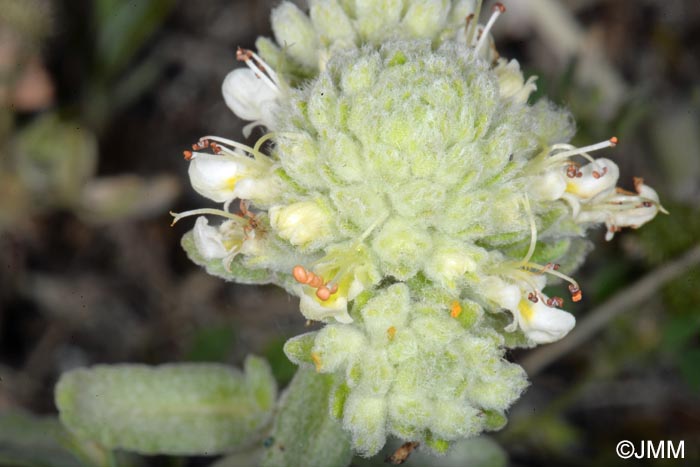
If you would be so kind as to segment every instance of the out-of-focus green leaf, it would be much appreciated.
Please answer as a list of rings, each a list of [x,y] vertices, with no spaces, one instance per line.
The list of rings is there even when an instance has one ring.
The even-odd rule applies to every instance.
[[[98,18],[101,22],[98,27],[97,55],[100,59],[103,78],[109,78],[122,69],[161,23],[174,4],[174,0],[131,0],[133,1],[108,2],[98,10]]]
[[[664,329],[664,334],[663,345],[666,350],[672,352],[681,352],[684,347],[691,342],[692,339],[700,333],[700,312],[693,314],[686,314],[668,317]]]
[[[686,380],[695,391],[700,391],[700,349],[696,348],[691,348],[681,354],[679,364],[681,372]]]
[[[84,187],[77,208],[79,214],[84,221],[95,224],[140,219],[163,214],[167,212],[167,207],[171,205],[180,191],[180,185],[175,177],[167,176],[159,176],[148,179],[133,175],[121,175],[123,176],[101,177],[88,181]]]
[[[0,412],[0,465],[8,467],[83,467],[85,462],[99,464],[95,458],[86,459],[88,446],[80,446],[65,429],[55,417],[40,417],[19,411]],[[97,457],[105,455],[98,448],[93,446],[93,453]],[[75,454],[80,451],[80,456]],[[82,464],[79,457],[83,458]]]
[[[56,114],[48,114],[34,121],[17,135],[14,154],[17,172],[23,183],[36,198],[36,205],[70,207],[79,200],[85,182],[93,176],[96,170],[97,156],[97,144],[94,135],[86,128],[77,123],[64,120]]]
[[[189,350],[186,355],[187,360],[192,361],[222,362],[226,360],[229,355],[235,340],[235,334],[231,326],[225,325],[220,326],[213,326],[200,329],[195,333]]]
[[[212,455],[247,446],[257,438],[270,419],[276,396],[276,385],[267,363],[260,358],[248,357],[245,363],[245,373],[222,365],[210,364],[175,364],[152,367],[141,365],[100,365],[87,369],[78,369],[63,375],[56,388],[56,403],[59,409],[61,421],[79,438],[94,440],[109,448],[120,448],[145,454],[189,454]]]
[[[284,351],[285,339],[280,337],[269,342],[265,348],[263,354],[270,364],[274,375],[279,384],[286,385],[293,377],[297,368],[287,357]]]
[[[334,375],[319,374],[310,369],[300,367],[289,387],[282,397],[270,441],[263,456],[262,467],[284,467],[293,466],[316,467],[344,467],[349,464],[352,456],[349,435],[343,430],[339,421],[331,417],[329,411],[329,393],[334,384]]]

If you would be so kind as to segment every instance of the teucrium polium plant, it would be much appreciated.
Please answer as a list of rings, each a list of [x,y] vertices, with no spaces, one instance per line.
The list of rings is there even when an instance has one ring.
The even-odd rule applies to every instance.
[[[212,274],[238,282],[256,284],[275,283],[299,298],[303,318],[324,323],[324,328],[289,339],[284,352],[301,370],[291,389],[318,382],[321,406],[312,416],[338,419],[337,439],[349,435],[353,452],[368,457],[380,451],[389,436],[423,443],[436,452],[445,452],[452,442],[504,426],[506,411],[528,385],[525,370],[503,358],[506,349],[554,342],[564,337],[576,325],[562,298],[544,295],[548,279],[568,281],[573,302],[583,297],[577,282],[567,275],[579,266],[591,247],[584,234],[591,227],[605,223],[607,241],[622,227],[638,228],[663,210],[655,190],[634,178],[634,192],[616,187],[620,170],[612,160],[588,154],[616,145],[616,138],[581,148],[567,144],[574,132],[572,116],[543,99],[531,105],[528,98],[536,88],[535,77],[524,78],[517,61],[500,58],[489,31],[505,8],[497,3],[485,25],[478,24],[482,2],[434,0],[310,0],[308,14],[286,1],[271,13],[275,41],[261,37],[256,43],[257,52],[239,48],[237,58],[244,64],[225,77],[222,89],[226,103],[237,116],[251,122],[244,131],[246,137],[259,125],[265,132],[253,147],[222,137],[205,136],[185,153],[194,190],[222,206],[175,214],[175,222],[187,216],[199,216],[182,242],[191,259]],[[285,400],[300,402],[291,394],[284,398],[272,434],[282,431]],[[65,422],[77,430],[88,425],[65,412]],[[60,395],[59,407],[81,402]],[[101,440],[120,436],[108,432]]]

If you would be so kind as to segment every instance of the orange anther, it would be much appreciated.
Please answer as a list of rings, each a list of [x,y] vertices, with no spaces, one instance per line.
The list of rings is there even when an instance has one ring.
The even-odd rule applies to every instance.
[[[321,285],[316,292],[316,295],[320,300],[325,301],[329,299],[331,295],[331,291],[325,285]]]
[[[315,274],[311,272],[309,272],[309,276],[306,282],[308,285],[314,288],[318,288],[324,285],[324,282],[322,277]]]
[[[459,302],[455,300],[455,301],[452,302],[451,307],[450,316],[453,318],[458,318],[462,312],[462,308]]]
[[[393,326],[392,326],[387,329],[387,336],[390,341],[394,339],[396,332],[396,328]]]
[[[617,145],[619,140],[618,139],[616,136],[614,136],[610,138],[609,141],[613,147],[614,146]]]
[[[308,278],[308,273],[306,269],[302,266],[298,265],[293,268],[293,269],[292,273],[295,280],[300,283],[306,283],[306,282]]]
[[[572,284],[569,285],[569,290],[571,294],[572,301],[577,302],[581,301],[582,299],[582,293],[580,289]]]
[[[188,161],[192,159],[193,155],[192,151],[186,151],[188,150],[184,151],[183,152],[184,159]]]

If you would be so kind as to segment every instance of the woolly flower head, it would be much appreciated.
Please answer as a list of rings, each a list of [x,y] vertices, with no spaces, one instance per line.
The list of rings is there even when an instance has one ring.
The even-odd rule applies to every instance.
[[[576,324],[573,315],[561,309],[565,299],[544,294],[548,278],[568,281],[573,302],[583,296],[576,281],[565,274],[578,266],[590,248],[583,235],[590,226],[605,223],[609,240],[621,227],[640,227],[662,210],[656,192],[636,178],[633,192],[616,188],[620,171],[611,159],[594,159],[587,153],[616,145],[616,138],[579,149],[566,143],[574,131],[571,116],[545,101],[527,104],[536,83],[523,77],[518,62],[499,58],[489,35],[490,26],[505,9],[498,3],[485,27],[476,23],[481,2],[428,0],[389,0],[376,2],[310,1],[310,18],[289,2],[272,12],[273,28],[280,48],[267,38],[257,41],[261,54],[239,48],[238,58],[249,67],[232,71],[222,85],[226,102],[238,116],[270,131],[252,147],[224,138],[205,136],[186,153],[193,187],[204,196],[223,205],[223,209],[204,208],[176,215],[176,220],[189,215],[215,215],[226,219],[216,227],[201,217],[183,242],[191,258],[211,273],[244,283],[276,283],[299,297],[303,317],[326,323],[324,329],[292,338],[284,348],[292,361],[338,377],[329,408],[351,434],[356,452],[366,455],[377,453],[389,435],[425,442],[436,451],[444,451],[452,441],[503,426],[506,411],[527,385],[525,371],[503,358],[506,349],[561,340]],[[231,203],[240,198],[240,212],[230,212]]]

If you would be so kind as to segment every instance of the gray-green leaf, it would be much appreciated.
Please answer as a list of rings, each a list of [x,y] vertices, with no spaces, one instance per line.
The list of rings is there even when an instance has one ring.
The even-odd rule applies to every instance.
[[[309,368],[299,368],[289,387],[282,397],[269,446],[264,454],[262,467],[271,467],[302,466],[309,467],[344,467],[349,465],[352,455],[349,436],[342,428],[340,422],[329,415],[329,394],[335,382],[333,375],[319,374]]]
[[[213,455],[246,446],[257,439],[270,419],[276,396],[276,384],[266,361],[256,357],[247,357],[245,364],[245,374],[235,369],[215,364],[172,364],[153,367],[142,365],[100,365],[87,369],[78,369],[63,375],[57,384],[55,396],[62,422],[79,437],[96,441],[109,448],[120,448],[145,454]]]

